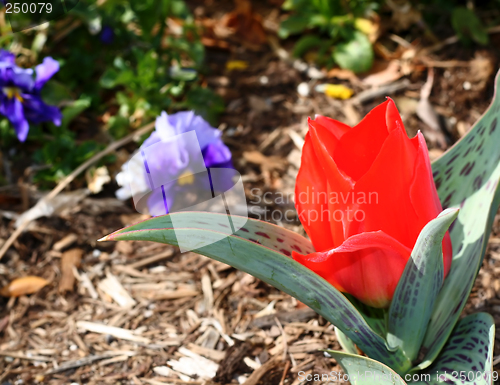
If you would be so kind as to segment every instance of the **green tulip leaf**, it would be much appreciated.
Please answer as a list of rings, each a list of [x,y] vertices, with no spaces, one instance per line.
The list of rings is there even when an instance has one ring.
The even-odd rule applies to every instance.
[[[386,316],[387,312],[386,309],[376,308],[367,305],[363,303],[353,296],[347,293],[344,293],[344,296],[348,298],[351,303],[363,316],[371,328],[377,333],[385,339],[387,332],[387,321]]]
[[[466,302],[483,259],[494,218],[500,203],[500,190],[498,186],[500,178],[500,108],[500,98],[498,94],[500,77],[497,73],[494,99],[488,109],[469,132],[460,141],[433,164],[433,175],[443,207],[460,207],[460,212],[457,219],[450,227],[450,235],[453,247],[453,259],[450,271],[438,296],[423,343],[423,351],[427,352],[422,362],[414,370],[423,369],[431,364],[444,346],[453,329]]]
[[[182,240],[183,246],[196,252],[244,271],[297,298],[340,329],[361,349],[368,355],[386,364],[401,373],[405,372],[411,367],[411,363],[400,350],[388,351],[385,340],[371,329],[363,317],[347,298],[324,279],[286,255],[292,250],[309,254],[313,250],[309,241],[295,233],[268,223],[250,219],[233,235],[228,234],[227,227],[223,222],[227,220],[227,215],[210,213],[192,212],[180,212],[164,216],[156,217],[120,230],[105,237],[101,240],[135,240],[152,241],[174,245],[178,245],[178,238]],[[231,216],[232,220],[241,221],[240,217]],[[172,223],[176,224],[175,230]]]
[[[335,328],[335,334],[339,343],[344,350],[348,353],[354,354],[358,354],[358,352],[356,348],[356,346],[352,340],[344,334],[341,330],[336,327]]]
[[[451,224],[457,217],[458,209],[449,209],[444,211],[435,219],[429,222],[422,230],[418,238],[396,289],[389,311],[387,342],[390,347],[399,346],[408,358],[413,361],[417,358],[437,296],[443,284],[444,274],[442,244],[443,237]]]
[[[489,385],[498,379],[498,373],[493,371],[492,365],[495,329],[494,319],[488,313],[478,313],[467,316],[458,322],[450,338],[437,359],[424,373],[413,374],[417,377],[421,380],[412,384],[440,385],[444,383],[451,384]]]
[[[330,355],[340,364],[346,375],[336,380],[349,381],[353,385],[406,385],[406,382],[402,379],[400,375],[387,366],[373,359],[363,356],[335,351],[329,350],[324,350]]]

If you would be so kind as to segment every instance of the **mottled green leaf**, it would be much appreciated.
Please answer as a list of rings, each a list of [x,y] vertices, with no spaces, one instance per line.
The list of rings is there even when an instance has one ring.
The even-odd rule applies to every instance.
[[[354,306],[363,316],[368,324],[376,333],[385,338],[387,333],[387,313],[386,309],[376,308],[367,305],[363,303],[348,293],[344,293],[344,294]]]
[[[358,352],[356,348],[356,346],[352,340],[344,334],[341,330],[336,327],[335,328],[335,334],[337,338],[337,340],[343,349],[348,353],[354,354],[358,354]]]
[[[443,207],[460,207],[460,212],[457,219],[450,228],[450,234],[453,246],[453,259],[450,272],[444,283],[435,305],[423,344],[424,349],[427,353],[423,361],[416,369],[422,369],[430,365],[445,344],[466,302],[482,262],[494,217],[500,202],[500,191],[498,187],[500,176],[500,99],[498,92],[500,78],[497,73],[495,94],[491,105],[470,131],[460,141],[433,164],[433,175]]]
[[[453,384],[488,385],[492,384],[494,380],[498,379],[498,373],[493,371],[492,363],[493,355],[495,328],[494,320],[491,315],[484,313],[477,313],[467,316],[458,322],[449,340],[435,362],[423,373],[418,373],[420,380],[415,384],[439,385],[446,383]]]
[[[345,382],[348,380],[353,385],[407,385],[400,375],[387,366],[377,361],[367,357],[352,354],[329,350],[325,351],[334,358],[341,366],[347,376],[338,379]]]
[[[349,300],[324,279],[302,265],[287,256],[294,250],[303,253],[309,253],[313,250],[310,242],[296,233],[265,222],[249,219],[244,226],[233,235],[228,235],[228,230],[224,222],[228,215],[197,212],[180,212],[164,216],[156,217],[110,234],[101,240],[144,240],[177,245],[177,238],[182,239],[183,247],[228,264],[252,275],[297,298],[340,329],[361,349],[369,356],[382,362],[402,373],[408,370],[411,364],[400,350],[388,351],[385,340],[370,328],[366,321]],[[171,222],[176,224],[175,230]]]
[[[442,286],[444,277],[442,246],[443,237],[451,224],[457,217],[458,209],[447,209],[435,219],[429,222],[422,230],[417,240],[395,292],[389,311],[389,318],[387,339],[389,346],[394,347],[399,346],[411,361],[417,358],[437,296]]]

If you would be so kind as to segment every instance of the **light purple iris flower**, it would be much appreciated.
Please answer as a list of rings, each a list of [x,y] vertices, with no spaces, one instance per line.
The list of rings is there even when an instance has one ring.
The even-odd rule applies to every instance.
[[[35,69],[26,69],[15,66],[15,55],[5,50],[0,50],[0,114],[6,116],[13,126],[17,134],[18,138],[21,142],[25,142],[29,129],[29,124],[38,124],[43,122],[50,121],[57,125],[61,124],[61,113],[57,107],[47,105],[41,100],[40,92],[44,84],[59,70],[59,63],[50,57],[46,57]]]
[[[205,167],[210,170],[214,168],[233,169],[230,151],[222,141],[220,131],[212,127],[201,117],[196,115],[190,110],[169,115],[164,111],[156,120],[155,130],[144,142],[140,150],[142,157],[134,157],[117,177],[117,182],[121,185],[135,183],[135,190],[152,191],[147,200],[148,211],[153,215],[160,215],[172,212],[173,207],[182,208],[187,201],[186,197],[190,194],[194,195],[195,200],[203,200],[212,198],[211,192],[230,189],[233,185],[230,169],[227,173],[206,171]],[[121,189],[116,192],[119,198],[124,199],[129,196],[126,189]],[[142,175],[133,175],[140,170]],[[193,131],[196,136],[191,136]]]

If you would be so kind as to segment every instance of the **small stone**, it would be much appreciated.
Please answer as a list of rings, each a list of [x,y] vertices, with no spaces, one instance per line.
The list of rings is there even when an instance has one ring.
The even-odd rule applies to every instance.
[[[310,86],[305,82],[303,82],[299,84],[297,88],[297,91],[299,95],[305,97],[309,96],[310,92]]]
[[[465,81],[463,84],[463,89],[466,90],[470,90],[472,87],[471,83],[469,81]]]

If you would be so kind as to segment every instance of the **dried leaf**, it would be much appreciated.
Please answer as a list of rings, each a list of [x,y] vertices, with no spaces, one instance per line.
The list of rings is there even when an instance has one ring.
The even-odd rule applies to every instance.
[[[79,249],[72,249],[63,253],[61,260],[61,267],[62,275],[61,279],[59,283],[59,292],[73,291],[75,277],[73,271],[73,267],[80,267],[81,258],[83,254],[83,250]]]
[[[341,84],[322,84],[315,87],[316,91],[320,92],[324,92],[328,96],[334,98],[343,100],[348,99],[353,95],[353,90]]]
[[[34,276],[28,276],[20,278],[14,280],[0,290],[0,295],[7,297],[17,297],[25,295],[32,294],[37,292],[50,282],[40,277]]]
[[[105,165],[101,167],[89,169],[85,174],[89,190],[94,194],[96,194],[102,191],[103,186],[111,181],[108,170]]]
[[[237,70],[243,70],[247,69],[249,64],[248,63],[247,61],[237,60],[231,60],[226,62],[226,68],[228,71]]]
[[[385,84],[387,84],[399,79],[402,75],[400,62],[397,60],[392,60],[385,69],[379,72],[370,75],[363,79],[363,83],[367,85],[374,86],[379,86]]]
[[[267,36],[262,24],[262,17],[258,14],[253,12],[250,0],[236,0],[236,9],[223,17],[220,23],[221,26],[233,30],[236,35],[241,38],[244,43],[248,43],[252,46],[259,46],[266,43],[267,39]]]
[[[428,78],[421,90],[421,97],[418,104],[416,113],[419,118],[431,128],[423,133],[433,142],[437,144],[442,148],[446,148],[446,139],[442,131],[438,116],[430,102],[429,99],[433,83],[434,75],[433,68],[429,68],[428,73]]]

